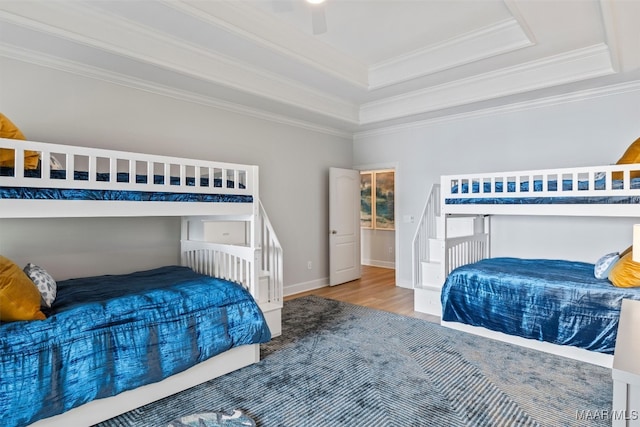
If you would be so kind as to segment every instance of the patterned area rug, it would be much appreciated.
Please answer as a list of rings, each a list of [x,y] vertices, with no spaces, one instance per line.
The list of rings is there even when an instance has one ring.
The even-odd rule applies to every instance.
[[[196,413],[240,409],[255,420],[257,426],[313,427],[320,426],[447,426],[610,426],[610,420],[598,415],[611,412],[612,384],[610,370],[452,330],[421,320],[316,297],[305,297],[286,302],[283,311],[283,335],[262,346],[261,362],[99,424],[100,427],[121,427],[166,426],[176,418]]]

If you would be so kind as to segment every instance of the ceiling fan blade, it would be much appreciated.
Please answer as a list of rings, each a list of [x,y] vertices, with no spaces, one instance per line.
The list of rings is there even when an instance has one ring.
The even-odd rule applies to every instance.
[[[272,3],[273,8],[274,12],[279,13],[288,12],[293,11],[293,0],[273,0]]]
[[[325,8],[325,3],[318,5],[312,5],[311,7],[312,27],[312,31],[314,35],[322,34],[327,32],[327,26]]]

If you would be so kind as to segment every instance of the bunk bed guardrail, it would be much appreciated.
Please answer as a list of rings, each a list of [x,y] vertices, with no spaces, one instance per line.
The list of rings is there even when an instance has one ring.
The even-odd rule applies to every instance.
[[[637,216],[640,212],[640,164],[613,165],[489,173],[446,175],[441,177],[442,193],[442,209],[444,214],[558,215],[563,216]]]
[[[464,265],[476,262],[490,257],[489,233],[482,232],[466,236],[448,238],[445,240],[444,277],[447,277],[454,269]]]
[[[640,164],[628,164],[624,165],[613,165],[520,171],[448,175],[441,176],[442,190],[442,196],[445,201],[451,198],[462,199],[503,197],[507,194],[513,196],[599,196],[606,192],[614,191],[618,195],[640,195],[640,182],[637,178],[640,174]]]
[[[156,155],[46,143],[0,138],[0,149],[14,151],[14,160],[13,171],[6,169],[0,176],[0,187],[31,187],[150,191],[169,191],[173,193],[193,193],[196,188],[198,193],[211,194],[254,195],[254,176],[256,172],[252,166],[242,167],[229,163],[178,158]],[[25,170],[24,159],[25,151],[35,151],[40,153],[40,164],[36,171]],[[52,160],[60,163],[63,171],[52,165]]]
[[[255,296],[257,290],[252,266],[254,254],[254,250],[250,247],[186,240],[182,240],[182,265],[189,267],[198,273],[224,279],[241,284]]]

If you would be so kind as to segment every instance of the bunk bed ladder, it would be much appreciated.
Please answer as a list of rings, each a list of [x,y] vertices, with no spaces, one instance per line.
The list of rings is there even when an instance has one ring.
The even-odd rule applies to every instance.
[[[442,257],[444,249],[444,239],[443,232],[444,222],[441,216],[440,184],[434,184],[423,209],[413,241],[412,252],[413,264],[414,310],[440,316],[440,288],[443,276]]]
[[[434,184],[431,189],[430,195],[423,209],[413,241],[413,249],[412,253],[413,261],[413,284],[414,288],[423,282],[423,272],[421,267],[421,263],[430,259],[431,253],[429,244],[429,240],[437,237],[437,221],[440,215],[440,184]]]
[[[259,270],[258,283],[258,294],[259,298],[258,302],[270,325],[281,325],[281,311],[283,304],[283,250],[265,210],[261,202],[259,202],[258,215],[256,228],[259,234],[258,237],[261,249],[259,262],[256,264]],[[280,331],[275,331],[272,326],[272,335],[280,335]]]
[[[441,188],[439,184],[434,184],[424,208],[414,237],[412,250],[413,262],[414,310],[437,316],[441,316],[440,294],[443,283],[447,276],[454,268],[489,257],[489,239],[490,217],[483,215],[452,215],[442,216],[441,211]]]

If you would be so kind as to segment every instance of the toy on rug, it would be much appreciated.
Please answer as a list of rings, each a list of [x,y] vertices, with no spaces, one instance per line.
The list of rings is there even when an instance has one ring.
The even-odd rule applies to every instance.
[[[167,427],[256,427],[256,422],[241,410],[234,410],[232,411],[206,412],[189,415],[176,419],[169,423]]]

